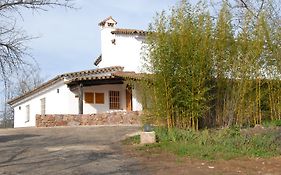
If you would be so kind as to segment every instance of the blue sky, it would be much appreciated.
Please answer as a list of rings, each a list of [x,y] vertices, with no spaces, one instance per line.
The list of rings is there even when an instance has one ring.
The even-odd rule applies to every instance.
[[[106,17],[111,16],[118,22],[117,27],[126,28],[147,29],[148,25],[153,19],[156,13],[162,10],[167,10],[178,2],[177,0],[120,0],[116,1],[112,0],[105,0],[101,1],[95,0],[76,0],[75,5],[80,9],[76,10],[61,8],[54,8],[47,11],[31,12],[33,11],[24,11],[21,18],[18,19],[18,26],[26,30],[27,34],[33,36],[40,37],[29,42],[28,45],[31,49],[30,52],[38,63],[41,69],[41,74],[45,79],[49,79],[59,74],[67,72],[76,71],[94,68],[93,63],[94,59],[100,54],[100,31],[98,23]]]

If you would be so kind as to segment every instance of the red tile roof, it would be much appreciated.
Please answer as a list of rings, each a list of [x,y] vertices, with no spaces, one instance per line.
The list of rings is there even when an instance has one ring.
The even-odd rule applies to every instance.
[[[127,79],[140,80],[144,78],[147,74],[143,73],[127,72],[129,71],[125,72],[127,71],[118,71],[120,72],[115,72],[111,74],[118,77],[121,77]]]
[[[148,32],[143,30],[131,29],[124,29],[118,28],[110,33],[115,34],[123,34],[127,35],[125,34],[130,35],[147,35]]]
[[[65,84],[66,83],[67,84],[74,81],[89,80],[105,79],[109,79],[115,77],[111,74],[114,72],[124,71],[123,70],[124,68],[120,66],[114,66],[112,67],[101,68],[97,69],[87,70],[76,72],[72,72],[59,75],[52,79],[44,83],[30,91],[20,96],[14,98],[9,101],[8,100],[8,104],[12,105],[20,101],[37,93],[44,89],[49,87],[53,85],[58,82],[63,81],[61,80],[66,80]]]
[[[124,67],[118,66],[114,66],[110,67],[102,68],[87,70],[75,72],[67,73],[60,75],[63,76],[65,78],[75,78],[79,76],[94,75],[102,74],[106,73],[110,73],[114,72],[121,71],[125,68]]]

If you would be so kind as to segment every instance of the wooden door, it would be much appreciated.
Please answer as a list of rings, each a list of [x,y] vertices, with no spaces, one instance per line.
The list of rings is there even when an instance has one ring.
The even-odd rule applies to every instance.
[[[132,111],[132,90],[127,88],[126,91],[126,110],[128,111]]]

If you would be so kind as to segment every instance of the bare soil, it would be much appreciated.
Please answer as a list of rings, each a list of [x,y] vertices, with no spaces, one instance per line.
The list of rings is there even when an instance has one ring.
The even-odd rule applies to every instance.
[[[173,174],[178,175],[236,175],[281,175],[281,156],[272,158],[241,158],[230,160],[222,160],[210,161],[193,159],[188,157],[181,157],[155,149],[151,150],[137,150],[137,146],[131,145],[125,147],[127,156],[138,158],[145,168],[146,174],[165,175],[169,175]]]

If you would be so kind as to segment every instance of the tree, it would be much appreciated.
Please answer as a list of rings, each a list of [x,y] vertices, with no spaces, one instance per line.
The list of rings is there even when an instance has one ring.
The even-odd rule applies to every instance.
[[[5,84],[6,80],[8,79],[7,74],[18,70],[23,69],[24,65],[29,63],[22,58],[25,56],[30,56],[28,52],[28,48],[25,44],[27,41],[33,38],[27,35],[26,35],[24,31],[18,28],[17,29],[15,15],[21,15],[20,10],[24,8],[32,10],[47,10],[48,8],[52,8],[58,6],[68,8],[73,8],[72,0],[1,0],[0,3],[0,63],[0,75]]]
[[[43,83],[44,78],[41,77],[40,72],[40,68],[37,66],[32,65],[27,67],[30,67],[27,69],[22,70],[14,79],[13,88],[14,89],[13,92],[12,97],[14,97],[22,95],[32,90],[37,87]]]
[[[165,121],[167,127],[191,128],[198,130],[198,121],[208,110],[210,84],[206,83],[210,81],[211,55],[211,47],[207,47],[212,43],[212,24],[210,16],[208,12],[204,11],[204,5],[194,8],[184,0],[178,6],[172,9],[172,14],[166,16],[164,12],[158,15],[155,23],[151,25],[150,32],[147,40],[149,55],[147,59],[149,67],[148,68],[153,74],[153,89],[152,94],[154,104],[152,113],[160,120]]]
[[[2,92],[3,96],[1,107],[2,107],[2,111],[0,115],[0,119],[2,119],[2,127],[13,127],[13,110],[10,105],[7,104],[8,100],[9,100],[13,98],[24,94],[32,90],[37,87],[42,83],[44,79],[41,77],[40,73],[40,69],[38,66],[32,65],[26,65],[24,69],[20,70],[15,74],[11,74],[10,73],[9,78],[6,82],[6,85]]]
[[[155,121],[160,120],[169,128],[173,127],[198,129],[199,121],[205,122],[203,126],[210,126],[206,121],[211,121],[212,126],[250,125],[261,124],[262,120],[275,119],[281,119],[281,100],[280,87],[281,83],[280,54],[281,50],[280,39],[280,27],[274,23],[280,21],[280,16],[276,15],[270,16],[274,6],[274,1],[260,1],[262,5],[258,5],[251,1],[225,1],[221,4],[218,16],[211,18],[208,7],[200,1],[194,6],[183,0],[171,10],[169,15],[163,12],[157,16],[152,24],[147,38],[148,52],[145,59],[149,70],[153,75],[150,87],[152,100],[151,116],[155,116]],[[235,3],[239,5],[238,9],[241,13],[235,13]]]
[[[26,9],[38,11],[39,10],[45,11],[49,8],[60,7],[70,8],[74,8],[73,1],[71,0],[0,0],[0,78],[0,83],[4,85],[3,94],[2,114],[2,118],[4,118],[4,124],[5,128],[7,125],[11,126],[13,114],[11,108],[5,103],[10,99],[18,95],[21,95],[39,85],[42,81],[39,74],[39,69],[36,65],[35,67],[33,62],[23,59],[26,57],[32,58],[28,51],[28,47],[26,46],[26,42],[34,38],[29,36],[25,32],[25,31],[17,27],[16,22],[16,16],[21,14],[21,9]]]

